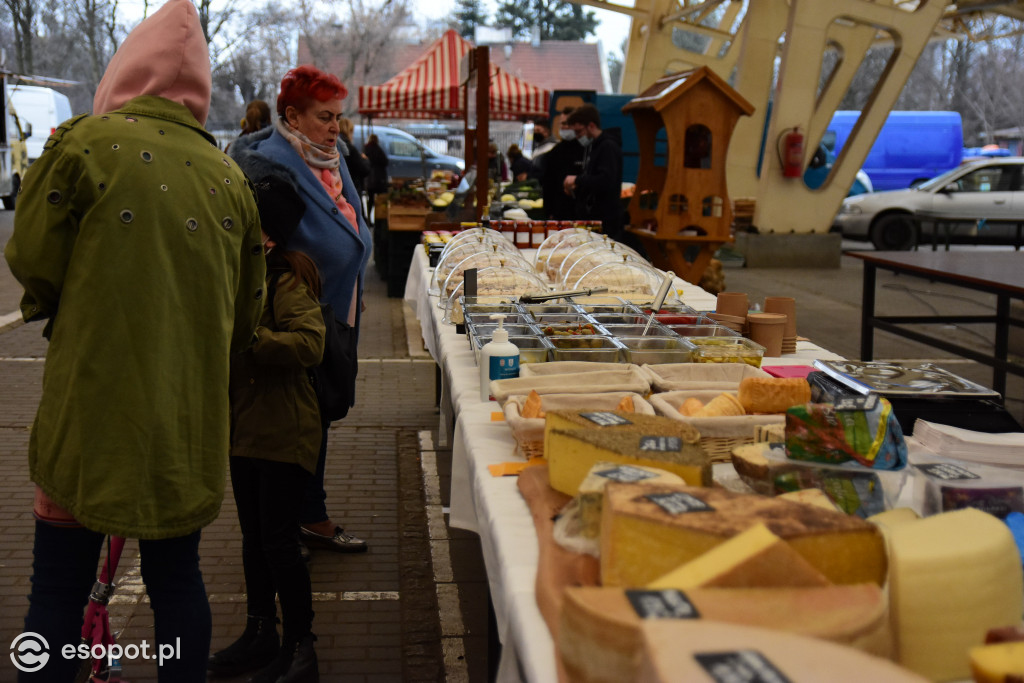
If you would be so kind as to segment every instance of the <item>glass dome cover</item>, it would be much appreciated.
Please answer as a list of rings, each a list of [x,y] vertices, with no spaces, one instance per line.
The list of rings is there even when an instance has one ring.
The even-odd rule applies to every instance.
[[[562,240],[553,243],[546,248],[543,242],[538,251],[536,262],[538,270],[545,272],[551,282],[557,282],[558,271],[563,259],[574,249],[579,246],[588,243],[608,240],[604,235],[584,230],[570,229],[576,231],[564,236]]]
[[[587,289],[597,287],[607,287],[609,294],[632,296],[652,296],[656,294],[663,280],[665,273],[647,263],[621,262],[601,263],[584,274],[572,285],[572,289]]]
[[[428,289],[428,294],[439,294],[441,286],[462,261],[471,256],[479,254],[502,254],[509,258],[523,259],[517,248],[511,245],[511,252],[505,244],[485,238],[481,241],[474,240],[464,242],[441,256],[433,272]]]
[[[464,279],[466,270],[474,268],[478,269],[478,293],[483,294],[480,278],[484,269],[507,266],[513,268],[531,270],[531,266],[527,259],[518,254],[512,254],[496,251],[491,253],[484,252],[471,254],[454,266],[447,276],[439,292],[442,300],[448,297]]]
[[[525,267],[521,265],[512,265],[507,264],[486,267],[479,270],[477,276],[477,296],[482,297],[508,298],[511,302],[524,294],[550,291],[548,285],[532,268],[528,262]],[[459,322],[463,316],[459,302],[464,293],[465,284],[464,280],[457,283],[450,294],[441,294],[445,309],[444,322]]]
[[[565,256],[559,269],[558,278],[554,281],[557,285],[566,287],[577,280],[590,269],[601,263],[629,260],[649,264],[647,260],[642,257],[630,247],[611,240],[603,240],[583,244],[578,246]]]

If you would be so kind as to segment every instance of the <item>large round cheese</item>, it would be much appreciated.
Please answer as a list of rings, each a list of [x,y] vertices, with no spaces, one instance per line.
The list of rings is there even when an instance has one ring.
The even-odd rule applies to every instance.
[[[887,660],[829,642],[773,630],[701,620],[659,620],[645,621],[641,626],[644,644],[638,680],[653,683],[720,683],[726,681],[786,681],[790,683],[923,683],[926,679]]]

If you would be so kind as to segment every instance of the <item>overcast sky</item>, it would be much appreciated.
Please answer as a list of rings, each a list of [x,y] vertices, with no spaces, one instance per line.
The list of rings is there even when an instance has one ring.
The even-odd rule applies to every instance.
[[[614,52],[621,55],[621,45],[629,34],[630,20],[628,16],[617,12],[587,7],[586,9],[594,11],[600,23],[597,29],[597,36],[606,52]],[[455,12],[455,0],[410,0],[415,19],[423,25],[428,20],[449,16]],[[119,0],[118,9],[127,17],[141,18],[145,1],[141,0]],[[489,12],[492,17],[497,3],[493,0],[484,0]],[[164,4],[162,0],[150,0],[150,13]],[[620,1],[620,4],[628,4],[628,0]]]

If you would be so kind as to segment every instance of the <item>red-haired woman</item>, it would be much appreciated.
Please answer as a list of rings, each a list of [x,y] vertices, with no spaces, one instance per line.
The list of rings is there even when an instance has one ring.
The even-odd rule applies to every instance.
[[[339,79],[310,65],[302,65],[291,70],[283,77],[277,102],[277,114],[272,126],[240,138],[231,146],[230,153],[250,178],[278,177],[292,184],[304,202],[306,211],[289,246],[310,256],[316,264],[322,279],[321,300],[331,304],[339,321],[349,326],[352,349],[356,346],[361,312],[364,276],[372,245],[370,233],[359,210],[360,198],[344,162],[339,136],[342,102],[348,91]],[[326,496],[323,486],[328,427],[325,423],[315,476],[311,478],[300,520],[300,534],[307,545],[342,552],[366,551],[366,542],[347,533],[330,519],[326,507]],[[352,386],[347,388],[354,397],[354,377]]]

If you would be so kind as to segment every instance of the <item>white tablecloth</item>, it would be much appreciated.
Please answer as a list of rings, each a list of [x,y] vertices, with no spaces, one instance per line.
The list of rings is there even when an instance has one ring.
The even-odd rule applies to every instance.
[[[440,367],[442,376],[440,440],[442,446],[450,445],[453,451],[450,512],[450,525],[476,532],[480,538],[502,651],[497,680],[545,683],[557,680],[553,641],[536,604],[534,589],[538,558],[536,535],[530,511],[518,490],[515,477],[493,478],[487,466],[516,459],[514,437],[505,422],[492,421],[492,413],[499,410],[497,403],[480,400],[478,369],[466,335],[457,333],[454,325],[442,323],[444,311],[438,307],[439,298],[428,293],[432,271],[423,248],[416,250],[405,287],[405,299],[413,308],[421,325],[425,346]],[[807,365],[817,358],[840,358],[808,342],[798,342],[798,352],[781,358],[764,358],[764,365]],[[680,280],[676,283],[684,302],[699,310],[714,310],[716,297],[693,285]],[[454,417],[454,433],[447,433]]]

